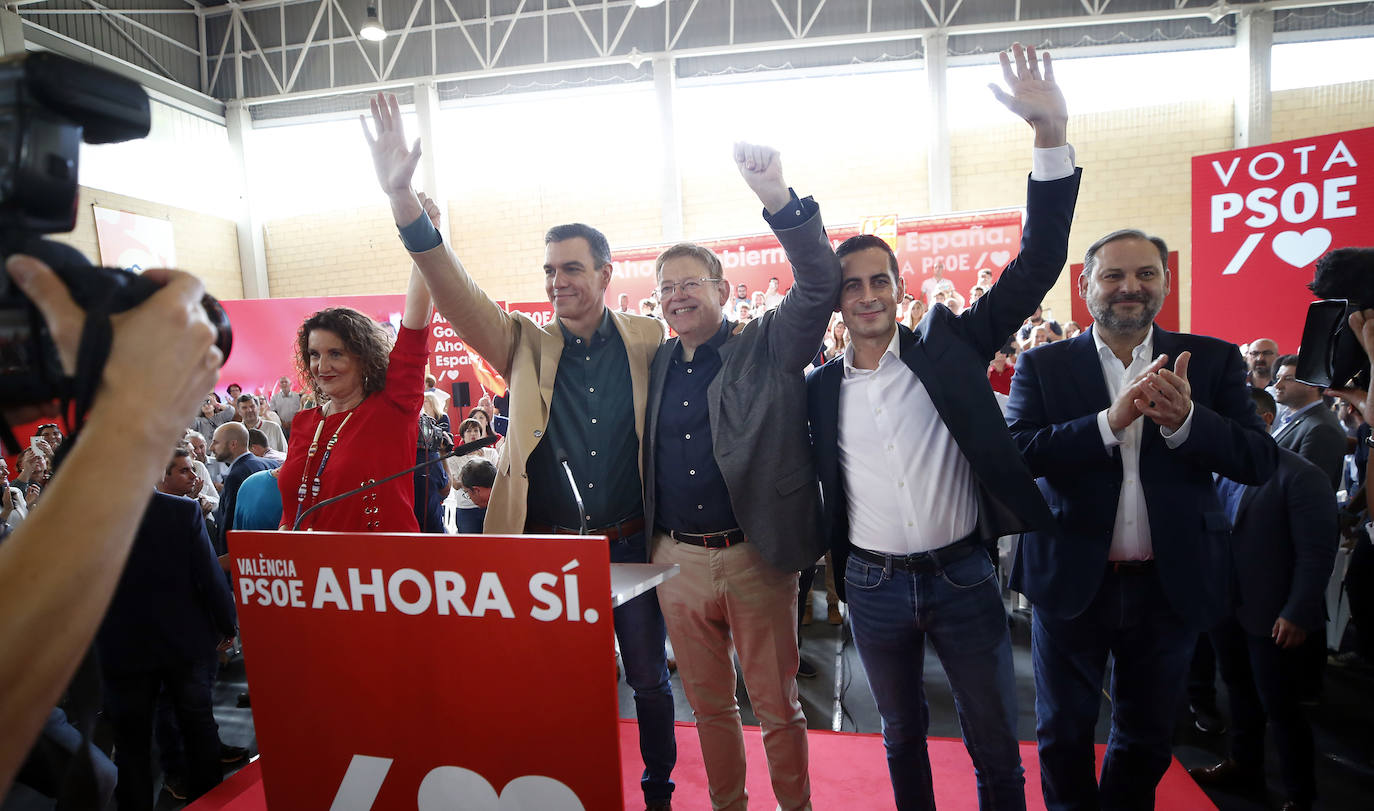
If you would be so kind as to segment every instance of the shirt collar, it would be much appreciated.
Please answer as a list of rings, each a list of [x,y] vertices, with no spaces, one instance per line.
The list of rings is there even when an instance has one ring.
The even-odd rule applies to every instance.
[[[1153,343],[1156,327],[1152,324],[1143,341],[1132,350],[1133,362],[1143,357],[1148,358],[1153,358]],[[1094,325],[1090,329],[1099,357],[1105,360],[1109,357],[1115,359],[1115,354],[1112,350],[1101,338]]]
[[[697,348],[698,353],[702,348],[708,348],[718,353],[720,347],[726,342],[736,324],[725,317],[722,321],[715,334],[704,344]],[[672,356],[673,361],[681,361],[683,354],[683,347],[679,339]]]
[[[842,356],[845,377],[850,377],[856,374],[868,374],[876,370],[859,369],[853,365],[854,355],[854,345],[851,341],[846,347]],[[894,328],[892,337],[887,347],[879,360],[879,369],[891,356],[894,360],[900,356],[899,349],[900,329]]]
[[[1294,421],[1297,417],[1307,412],[1323,402],[1320,398],[1315,400],[1307,405],[1295,410],[1291,410],[1287,413],[1282,421],[1282,425],[1287,425]]]
[[[603,308],[603,318],[590,339],[590,347],[598,347],[611,340],[616,328],[609,308]],[[578,345],[580,337],[573,333],[559,320],[558,322],[564,338],[565,347],[572,347]]]

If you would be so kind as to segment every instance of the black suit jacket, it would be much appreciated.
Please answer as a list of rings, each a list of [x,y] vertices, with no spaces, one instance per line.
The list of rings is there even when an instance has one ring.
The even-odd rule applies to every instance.
[[[1280,449],[1276,473],[1263,485],[1244,488],[1233,524],[1231,550],[1236,618],[1248,634],[1268,637],[1277,618],[1282,617],[1311,633],[1320,631],[1325,621],[1324,592],[1333,567],[1338,541],[1335,497],[1322,470],[1292,451]]]
[[[1055,181],[1031,181],[1028,185],[1027,217],[1019,253],[989,292],[958,316],[944,306],[933,307],[914,332],[899,324],[900,359],[920,379],[969,465],[978,485],[979,533],[986,540],[1052,524],[1052,519],[1008,431],[987,377],[987,367],[994,355],[1041,302],[1064,268],[1068,239],[1081,173],[1079,169],[1073,176]],[[823,531],[828,539],[836,572],[842,573],[850,548],[848,508],[839,456],[839,407],[843,362],[842,355],[809,374],[807,386],[808,406],[814,456],[823,494]],[[835,577],[836,590],[844,597],[843,577]]]
[[[208,538],[198,501],[155,492],[138,527],[126,567],[96,639],[103,669],[108,673],[144,672],[197,660],[213,655],[220,640],[235,634],[236,614],[229,586]]]
[[[1008,424],[1057,522],[1049,531],[1028,532],[1019,545],[1010,586],[1028,597],[1037,609],[1068,620],[1089,607],[1106,571],[1123,476],[1120,448],[1105,449],[1097,424],[1097,414],[1112,404],[1091,329],[1081,336],[1029,350],[1018,360],[1007,409]],[[1171,607],[1198,631],[1212,628],[1229,607],[1228,521],[1214,487],[1212,472],[1246,484],[1262,484],[1273,472],[1278,451],[1246,390],[1241,356],[1234,345],[1209,337],[1170,332],[1154,327],[1154,354],[1167,354],[1170,369],[1184,350],[1192,353],[1188,371],[1194,407],[1189,437],[1177,449],[1168,448],[1157,424],[1146,418],[1141,440],[1139,474],[1148,512],[1154,559]]]
[[[224,486],[219,503],[214,513],[216,529],[215,548],[220,555],[227,552],[227,532],[232,529],[237,493],[244,480],[254,473],[274,467],[272,463],[249,452],[235,460],[225,475]]]
[[[1318,467],[1328,478],[1333,492],[1339,488],[1346,447],[1346,432],[1336,415],[1324,403],[1320,402],[1295,418],[1289,426],[1274,436],[1278,447],[1293,451]]]

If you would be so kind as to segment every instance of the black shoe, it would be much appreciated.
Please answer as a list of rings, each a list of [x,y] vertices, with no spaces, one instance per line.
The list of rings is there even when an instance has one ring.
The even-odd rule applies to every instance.
[[[251,708],[250,696],[249,692],[246,691],[239,694],[237,698],[236,705],[239,708]]]
[[[235,764],[245,761],[249,755],[249,749],[242,747],[233,746],[220,742],[220,761],[224,764]]]
[[[799,661],[799,665],[797,673],[797,678],[813,678],[818,674],[815,666],[802,657]]]
[[[1225,720],[1221,716],[1214,702],[1196,702],[1189,705],[1195,727],[1205,734],[1213,735],[1225,732],[1227,727]]]
[[[1211,766],[1188,769],[1189,774],[1200,787],[1219,788],[1263,789],[1265,784],[1263,773],[1256,769],[1248,769],[1229,758]]]

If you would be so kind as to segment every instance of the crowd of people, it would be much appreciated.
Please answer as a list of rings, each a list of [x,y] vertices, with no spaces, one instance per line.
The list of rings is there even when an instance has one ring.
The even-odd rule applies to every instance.
[[[655,261],[656,291],[633,311],[626,294],[607,307],[611,248],[600,230],[575,222],[546,232],[544,278],[556,319],[545,326],[502,308],[477,285],[439,234],[440,209],[411,186],[421,146],[406,139],[396,98],[379,94],[364,127],[376,174],[413,267],[395,335],[358,311],[335,307],[315,313],[298,328],[293,369],[266,398],[233,385],[205,396],[166,464],[97,638],[117,752],[119,808],[151,808],[153,737],[177,796],[200,796],[239,753],[220,744],[209,702],[218,656],[238,634],[226,576],[237,529],[602,535],[614,562],[676,563],[678,575],[614,610],[614,627],[638,718],[644,807],[672,808],[676,757],[667,641],[695,718],[713,809],[748,806],[735,658],[761,728],[772,790],[781,809],[811,808],[808,742],[796,679],[806,675],[797,636],[815,563],[826,558],[835,601],[843,600],[882,721],[892,792],[899,809],[934,809],[922,662],[927,641],[949,678],[982,809],[1026,807],[1008,619],[995,561],[998,540],[1019,538],[1009,586],[1030,601],[1040,779],[1047,808],[1149,808],[1170,760],[1175,709],[1187,703],[1200,727],[1218,731],[1217,670],[1231,695],[1231,757],[1193,775],[1204,785],[1262,784],[1265,719],[1275,735],[1287,808],[1310,809],[1316,797],[1312,737],[1300,704],[1319,689],[1328,651],[1323,596],[1340,541],[1353,549],[1347,582],[1360,646],[1331,657],[1333,666],[1374,668],[1374,555],[1364,522],[1370,399],[1363,390],[1324,390],[1296,380],[1298,358],[1263,337],[1242,347],[1154,324],[1171,284],[1164,240],[1127,227],[1094,240],[1074,284],[1094,321],[1086,331],[1041,307],[1063,270],[1082,171],[1067,138],[1068,113],[1048,56],[1018,46],[1004,56],[996,99],[1029,124],[1034,138],[1021,251],[997,276],[985,269],[965,296],[937,269],[909,292],[890,244],[866,234],[830,248],[818,203],[789,187],[775,149],[738,143],[734,161],[794,270],[788,290],[730,285],[718,256],[699,244],[676,244]],[[435,307],[510,386],[499,406],[488,396],[450,420],[447,399],[426,373],[425,327]],[[0,520],[11,530],[41,511],[42,484],[64,436],[53,423],[21,455],[15,480],[0,482]],[[1111,733],[1099,775],[1093,736],[1105,683],[1112,702]],[[1374,323],[1356,315],[1352,322],[1374,358]]]

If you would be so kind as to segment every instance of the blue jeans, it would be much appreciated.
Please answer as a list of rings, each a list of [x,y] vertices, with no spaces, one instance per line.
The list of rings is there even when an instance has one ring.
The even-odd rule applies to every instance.
[[[923,685],[924,643],[928,637],[949,679],[965,743],[975,768],[980,809],[1025,809],[1024,780],[1015,728],[1016,702],[1012,656],[1007,620],[994,567],[986,554],[976,552],[931,573],[914,573],[849,556],[844,576],[855,641],[883,721],[883,735],[897,809],[936,809],[926,740],[929,712]]]
[[[1154,809],[1155,788],[1170,764],[1173,728],[1179,706],[1185,694],[1189,668],[1197,636],[1172,609],[1155,572],[1117,574],[1108,570],[1092,604],[1072,620],[1051,616],[1037,609],[1033,611],[1032,650],[1036,692],[1037,734],[1044,800],[1049,811],[1076,809]],[[1099,783],[1095,768],[1094,735],[1109,652],[1114,661],[1111,679],[1112,725]]]
[[[670,799],[674,786],[670,776],[676,760],[675,711],[666,658],[666,629],[656,593],[651,590],[614,609],[614,628],[620,648],[627,684],[633,689],[639,732],[641,755],[645,764],[641,784],[646,801]],[[648,563],[645,534],[641,532],[611,543],[609,560],[613,563]]]

